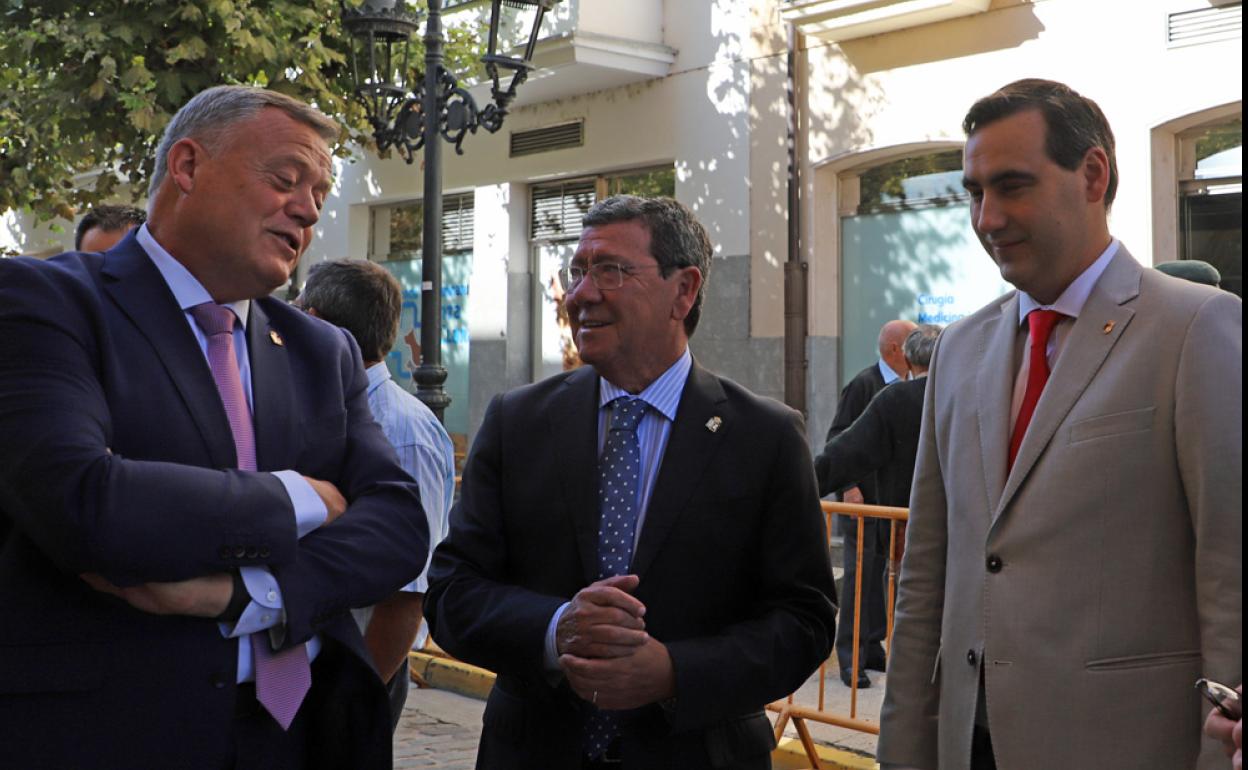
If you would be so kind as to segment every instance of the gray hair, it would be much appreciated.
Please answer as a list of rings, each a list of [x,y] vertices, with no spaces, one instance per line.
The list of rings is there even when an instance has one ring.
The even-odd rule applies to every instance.
[[[713,249],[707,232],[687,207],[674,199],[665,197],[647,198],[630,195],[616,195],[600,201],[589,210],[582,220],[583,226],[590,227],[637,220],[643,222],[650,235],[650,252],[659,265],[661,275],[665,278],[677,269],[691,266],[698,268],[703,280],[691,310],[684,320],[686,334],[691,337],[698,324],[711,264]]]
[[[921,324],[908,335],[903,344],[903,353],[907,361],[913,366],[927,368],[930,363],[936,340],[942,330],[941,326],[929,324]]]
[[[153,200],[167,173],[167,156],[174,143],[186,138],[193,138],[205,146],[209,153],[215,153],[225,145],[234,126],[255,117],[266,107],[273,107],[281,110],[295,120],[312,128],[329,144],[336,142],[341,133],[337,123],[316,109],[292,97],[274,91],[248,86],[223,85],[206,89],[195,96],[176,113],[165,130],[156,151],[155,164],[148,190],[149,200]]]

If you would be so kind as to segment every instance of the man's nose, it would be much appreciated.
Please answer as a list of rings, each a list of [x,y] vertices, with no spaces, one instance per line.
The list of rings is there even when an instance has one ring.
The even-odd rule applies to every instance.
[[[289,215],[300,223],[301,227],[312,227],[319,219],[320,210],[317,205],[316,196],[310,186],[298,188],[291,196],[286,207]]]
[[[1001,229],[1005,224],[1005,218],[1001,207],[995,199],[995,197],[985,193],[973,210],[973,224],[977,232],[984,233],[990,233]]]
[[[565,302],[568,306],[572,306],[573,304],[597,301],[601,296],[601,292],[590,275],[585,274],[582,279],[565,293]]]

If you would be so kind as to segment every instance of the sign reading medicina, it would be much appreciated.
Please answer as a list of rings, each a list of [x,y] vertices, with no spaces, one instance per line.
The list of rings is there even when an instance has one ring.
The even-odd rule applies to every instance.
[[[880,327],[889,320],[900,319],[946,326],[972,313],[1010,289],[971,230],[969,208],[964,202],[940,207],[846,216],[842,220],[843,324],[840,382],[841,387],[855,374],[878,359],[877,339]]]
[[[445,426],[450,434],[468,434],[469,333],[467,308],[472,266],[472,254],[444,255],[443,262],[442,310],[442,361],[448,372],[445,388],[452,400],[444,415]],[[392,376],[402,387],[414,393],[417,387],[412,375],[419,364],[421,285],[421,259],[380,262],[398,279],[403,289],[403,306],[399,331],[395,346],[387,356],[386,361]]]

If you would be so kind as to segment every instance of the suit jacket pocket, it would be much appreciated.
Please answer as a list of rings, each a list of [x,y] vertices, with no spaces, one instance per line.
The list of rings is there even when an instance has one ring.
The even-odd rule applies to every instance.
[[[734,767],[739,762],[748,758],[769,755],[776,745],[771,725],[764,712],[759,711],[744,716],[729,720],[710,726],[704,731],[705,747],[712,767]]]
[[[99,688],[104,680],[100,662],[100,645],[89,643],[0,646],[0,694],[23,694],[85,691]]]
[[[1178,665],[1189,665],[1194,662],[1199,662],[1201,658],[1201,652],[1197,650],[1185,650],[1181,651],[1153,653],[1088,660],[1085,665],[1090,672],[1159,667]]]
[[[1084,419],[1072,424],[1070,430],[1070,444],[1091,440],[1123,434],[1152,430],[1156,408],[1149,407],[1143,409],[1133,410]]]

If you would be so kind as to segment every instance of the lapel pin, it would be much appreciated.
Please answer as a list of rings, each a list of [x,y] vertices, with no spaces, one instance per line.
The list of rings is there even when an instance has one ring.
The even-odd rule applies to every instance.
[[[1115,325],[1115,322],[1111,320],[1106,322],[1103,328],[1103,334],[1109,334],[1113,329]]]
[[[270,330],[269,337],[272,343],[277,346],[282,347],[284,346],[284,339],[280,336],[276,330]]]
[[[715,416],[708,420],[705,426],[710,432],[714,433],[718,431],[722,423],[722,419],[718,416]]]

